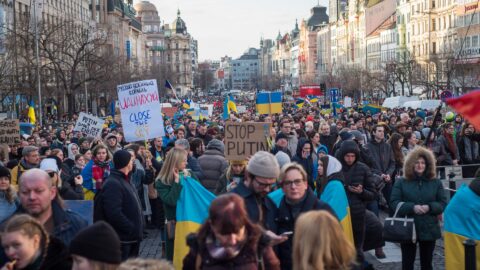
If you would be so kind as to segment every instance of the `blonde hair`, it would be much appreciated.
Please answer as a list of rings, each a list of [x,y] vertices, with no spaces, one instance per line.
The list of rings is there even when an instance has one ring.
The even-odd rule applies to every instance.
[[[162,183],[166,185],[170,185],[175,181],[174,170],[175,169],[179,167],[186,157],[188,153],[185,150],[177,148],[173,148],[168,152],[161,170],[157,178],[157,180],[161,181]]]
[[[282,184],[285,179],[287,173],[291,170],[298,170],[302,176],[302,180],[306,182],[307,180],[308,182],[308,177],[306,172],[303,167],[303,166],[295,162],[291,162],[293,163],[288,163],[286,164],[282,167],[279,179],[279,183]]]
[[[2,236],[8,233],[16,232],[20,232],[27,237],[32,238],[37,234],[40,238],[40,246],[39,246],[41,253],[45,255],[49,242],[49,236],[45,229],[37,220],[30,216],[25,214],[20,214],[14,216],[7,221],[1,233]]]
[[[145,259],[137,258],[135,259],[130,259],[124,262],[119,266],[117,270],[174,270],[174,269],[173,265],[169,262],[165,260]]]
[[[295,235],[293,241],[293,269],[312,270],[337,269],[346,270],[351,268],[355,260],[356,255],[355,248],[348,240],[339,222],[331,214],[326,211],[321,210],[319,211],[310,211],[303,214],[297,219],[295,226]]]

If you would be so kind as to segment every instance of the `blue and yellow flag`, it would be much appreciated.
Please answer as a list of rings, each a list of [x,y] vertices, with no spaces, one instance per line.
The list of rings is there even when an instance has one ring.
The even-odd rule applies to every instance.
[[[34,104],[33,100],[32,100],[29,105],[28,114],[28,116],[30,123],[35,125],[36,121],[36,117],[34,108]]]
[[[370,112],[371,115],[376,114],[381,112],[382,107],[378,105],[368,104],[369,105],[365,105],[362,109],[363,112],[365,113]]]
[[[305,100],[301,98],[297,98],[295,102],[295,104],[296,108],[300,108],[300,109],[304,106]]]
[[[260,114],[269,114],[282,113],[282,96],[281,92],[263,92],[257,94],[256,103],[257,112]]]
[[[310,95],[307,96],[308,100],[312,103],[315,103],[319,101],[319,100],[318,96]]]
[[[228,111],[230,112],[234,111],[232,112],[238,113],[235,101],[233,97],[229,95],[228,98],[228,104],[227,102]]]
[[[198,231],[202,224],[208,217],[208,210],[211,203],[215,198],[213,194],[207,190],[197,181],[189,177],[181,179],[182,188],[179,199],[178,198],[176,209],[176,222],[174,246],[174,255],[173,262],[175,269],[182,269],[184,257],[188,254],[189,248],[186,243],[186,238],[188,234]]]
[[[480,265],[480,196],[476,195],[468,186],[464,185],[459,188],[454,196],[447,206],[444,212],[444,235],[445,257],[445,265],[447,270],[465,269],[465,257],[463,241],[468,239],[472,239],[476,241],[476,264],[478,268]]]
[[[354,245],[353,232],[350,211],[349,205],[345,190],[341,182],[342,181],[335,180],[329,182],[325,188],[319,199],[328,204],[334,211],[338,218],[343,229],[345,234],[351,243]],[[282,199],[284,197],[284,193],[282,189],[279,189],[268,194],[269,198],[274,202],[277,207],[279,207]]]

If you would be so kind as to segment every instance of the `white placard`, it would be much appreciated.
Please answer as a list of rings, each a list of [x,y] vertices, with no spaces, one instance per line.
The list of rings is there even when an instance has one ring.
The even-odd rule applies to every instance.
[[[81,132],[85,134],[90,137],[99,137],[101,134],[103,127],[105,121],[97,117],[81,112],[75,125],[74,130],[75,131]]]
[[[347,96],[344,98],[344,107],[347,108],[348,108],[352,107],[352,98]]]
[[[157,80],[145,80],[117,86],[122,121],[125,138],[127,142],[133,142],[151,139],[165,135],[163,120],[161,113],[157,84]]]

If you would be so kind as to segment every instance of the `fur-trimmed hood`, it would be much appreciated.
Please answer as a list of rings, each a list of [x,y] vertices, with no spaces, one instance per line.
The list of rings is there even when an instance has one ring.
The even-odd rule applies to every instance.
[[[436,160],[434,156],[433,152],[421,146],[417,146],[406,156],[404,164],[403,174],[406,180],[414,180],[416,177],[414,172],[414,168],[415,164],[419,157],[424,157],[426,163],[426,167],[424,175],[425,179],[431,180],[436,178]]]

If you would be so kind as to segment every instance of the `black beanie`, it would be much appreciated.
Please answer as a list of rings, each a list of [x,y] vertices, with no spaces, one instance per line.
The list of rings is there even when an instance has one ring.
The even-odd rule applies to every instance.
[[[0,178],[3,177],[9,177],[7,178],[11,179],[11,174],[8,168],[4,167],[5,166],[0,166]]]
[[[99,221],[80,231],[70,243],[70,253],[84,257],[90,260],[112,264],[119,264],[122,262],[121,253],[121,245],[119,237],[113,228],[107,223],[103,221]]]
[[[113,160],[114,165],[115,169],[119,170],[125,168],[129,163],[132,158],[132,156],[129,151],[123,150],[118,150],[118,151],[114,153]]]

